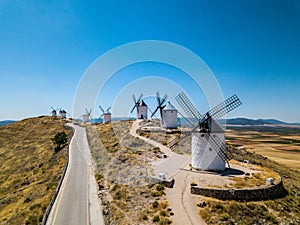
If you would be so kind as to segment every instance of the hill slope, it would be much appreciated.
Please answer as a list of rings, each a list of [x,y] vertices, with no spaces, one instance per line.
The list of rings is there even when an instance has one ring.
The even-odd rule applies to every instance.
[[[0,208],[0,224],[39,224],[54,192],[62,173],[61,173],[66,160],[66,155],[64,150],[57,153],[54,152],[54,146],[51,140],[56,133],[64,131],[71,137],[71,130],[64,130],[65,121],[50,117],[42,117],[37,118],[26,119],[0,128],[0,197],[1,201]]]
[[[239,118],[234,118],[230,119],[227,119],[226,123],[228,124],[235,125],[253,125],[251,126],[260,125],[300,125],[297,123],[288,123],[274,119],[257,119]],[[224,124],[224,120],[220,120],[221,124],[223,122]]]

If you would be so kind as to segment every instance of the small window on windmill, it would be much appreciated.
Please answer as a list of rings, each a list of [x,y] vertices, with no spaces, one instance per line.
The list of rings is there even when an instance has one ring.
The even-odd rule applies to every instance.
[[[209,148],[209,151],[212,151],[212,148]]]

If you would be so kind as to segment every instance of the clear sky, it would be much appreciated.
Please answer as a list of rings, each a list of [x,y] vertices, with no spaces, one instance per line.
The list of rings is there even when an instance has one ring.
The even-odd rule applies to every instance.
[[[102,54],[120,45],[135,41],[146,40],[162,40],[176,43],[189,49],[198,55],[209,66],[219,83],[225,97],[237,94],[244,104],[228,117],[274,118],[289,122],[300,122],[300,0],[222,0],[210,1],[192,0],[178,1],[173,0],[129,1],[46,1],[16,1],[0,0],[0,99],[1,105],[0,120],[9,119],[16,119],[49,114],[51,106],[58,108],[62,107],[71,112],[77,87],[85,71]],[[145,63],[131,66],[120,71],[110,80],[99,96],[99,102],[105,109],[116,101],[116,95],[133,82],[147,76],[159,76],[173,81],[178,85],[189,83],[188,79],[181,71],[156,63]],[[201,112],[208,109],[204,94],[196,91],[189,94]],[[177,94],[173,91],[165,90],[158,84],[158,90],[167,92],[170,97]],[[126,100],[121,103],[127,106],[133,103],[130,94]],[[120,110],[121,115],[128,116],[128,109],[124,107],[124,111]],[[95,107],[93,116],[98,116],[101,112]],[[87,105],[86,108],[93,108],[93,105]]]

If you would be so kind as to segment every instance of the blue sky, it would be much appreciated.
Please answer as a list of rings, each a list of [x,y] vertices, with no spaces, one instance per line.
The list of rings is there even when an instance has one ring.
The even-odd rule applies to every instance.
[[[57,108],[62,107],[71,113],[76,90],[85,71],[95,60],[109,50],[126,43],[143,40],[161,40],[175,43],[189,49],[199,56],[208,65],[218,81],[225,97],[237,94],[243,102],[243,106],[231,113],[228,117],[274,118],[290,122],[300,122],[300,2],[296,0],[255,0],[177,1],[52,1],[45,3],[41,1],[10,1],[0,0],[0,98],[1,106],[0,119],[18,119],[50,113],[50,106]],[[144,63],[125,68],[114,75],[100,93],[98,103],[106,108],[116,102],[116,96],[127,85],[146,76],[157,76],[174,81],[180,86],[190,87],[190,96],[201,112],[205,112],[208,108],[204,93],[193,87],[192,83],[183,72],[173,68],[155,63]],[[118,113],[128,116],[127,106],[133,103],[130,95],[122,104],[127,105]],[[167,92],[171,98],[175,93],[161,86],[158,81],[157,89]],[[95,117],[100,114],[99,109],[94,108]],[[84,114],[84,108],[93,108],[95,105],[87,105],[82,108]],[[113,106],[115,110],[123,105]]]

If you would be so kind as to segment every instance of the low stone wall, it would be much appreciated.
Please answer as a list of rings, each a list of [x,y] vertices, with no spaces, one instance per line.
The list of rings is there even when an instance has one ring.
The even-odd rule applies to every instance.
[[[282,197],[284,197],[287,193],[285,189],[284,188],[282,180],[280,180],[277,184],[265,187],[258,188],[236,189],[224,189],[204,188],[195,186],[191,187],[191,193],[193,194],[216,198],[222,200],[226,200],[249,201],[255,201],[271,199]]]

